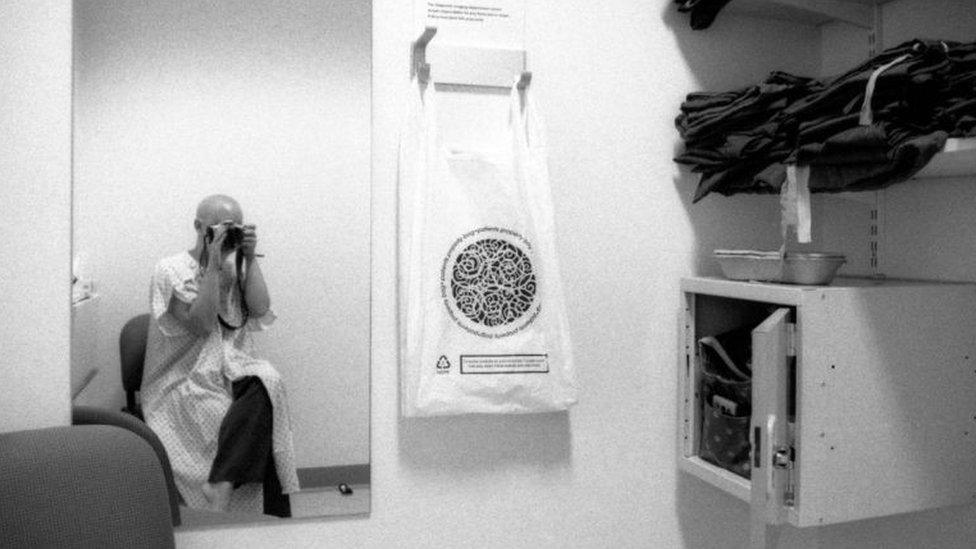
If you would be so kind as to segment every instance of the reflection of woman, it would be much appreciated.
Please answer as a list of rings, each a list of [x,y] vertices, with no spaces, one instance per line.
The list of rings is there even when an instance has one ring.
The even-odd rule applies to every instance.
[[[142,390],[144,417],[165,445],[173,466],[175,480],[187,506],[217,510],[254,511],[289,517],[290,508],[287,494],[298,490],[290,422],[284,386],[276,370],[266,361],[254,358],[250,330],[262,329],[273,321],[267,289],[255,254],[256,236],[254,225],[242,225],[243,215],[239,204],[229,196],[215,195],[201,201],[194,224],[198,236],[194,249],[160,260],[154,272],[150,289],[151,317]]]

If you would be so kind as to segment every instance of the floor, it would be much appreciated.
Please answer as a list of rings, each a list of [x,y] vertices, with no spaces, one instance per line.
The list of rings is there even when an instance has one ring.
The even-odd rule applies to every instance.
[[[292,514],[294,518],[301,518],[327,515],[332,516],[358,514],[368,514],[370,510],[370,484],[354,484],[350,486],[354,493],[347,495],[341,494],[336,487],[312,489],[303,489],[300,493],[291,495]]]
[[[354,493],[347,495],[340,494],[337,487],[328,487],[305,489],[291,496],[292,518],[305,518],[329,516],[363,515],[370,513],[370,484],[354,484],[350,486]],[[285,520],[270,516],[244,513],[219,513],[181,507],[182,524],[179,529],[192,529],[270,521]]]

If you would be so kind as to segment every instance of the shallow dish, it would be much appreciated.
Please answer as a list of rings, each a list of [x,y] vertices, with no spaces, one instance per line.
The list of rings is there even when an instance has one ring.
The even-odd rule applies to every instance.
[[[778,252],[766,252],[747,250],[716,250],[712,253],[718,262],[725,277],[734,280],[776,282],[806,285],[829,285],[837,271],[846,260],[845,255],[834,253],[806,252],[788,252],[783,259]]]

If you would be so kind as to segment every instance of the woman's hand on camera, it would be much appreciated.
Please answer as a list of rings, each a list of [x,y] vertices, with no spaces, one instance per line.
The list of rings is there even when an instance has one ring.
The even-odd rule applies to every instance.
[[[242,226],[243,236],[240,250],[246,259],[250,261],[254,259],[257,242],[256,230],[256,226],[252,224],[246,224]]]

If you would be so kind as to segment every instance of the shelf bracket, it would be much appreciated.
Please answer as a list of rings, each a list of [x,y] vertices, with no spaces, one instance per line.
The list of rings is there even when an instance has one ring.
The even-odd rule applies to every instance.
[[[839,21],[866,29],[872,28],[873,22],[871,4],[860,1],[842,0],[738,0],[729,4],[729,10],[740,13],[756,15],[763,17],[781,18],[815,24],[820,24],[831,21]]]
[[[886,195],[884,189],[880,189],[874,192],[874,203],[870,211],[869,240],[870,265],[872,277],[876,279],[885,279],[883,262],[884,254],[884,240]],[[880,0],[874,0],[872,4],[872,25],[868,32],[869,52],[869,57],[874,57],[883,50],[883,14]]]
[[[872,23],[868,33],[869,51],[869,57],[873,57],[883,50],[883,13],[880,0],[874,0],[872,7]]]
[[[885,216],[885,212],[886,194],[884,189],[875,191],[875,203],[870,211],[869,241],[870,251],[870,264],[872,277],[878,279],[885,279],[884,270]]]

